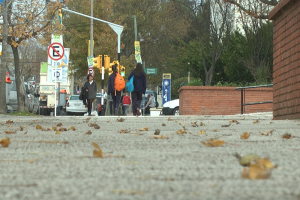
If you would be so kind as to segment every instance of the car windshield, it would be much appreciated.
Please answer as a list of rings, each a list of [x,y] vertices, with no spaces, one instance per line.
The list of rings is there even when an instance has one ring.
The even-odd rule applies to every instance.
[[[79,95],[73,95],[75,96],[71,96],[69,100],[79,100]]]

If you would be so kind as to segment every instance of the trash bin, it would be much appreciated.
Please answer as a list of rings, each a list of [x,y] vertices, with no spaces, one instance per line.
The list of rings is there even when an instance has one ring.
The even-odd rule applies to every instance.
[[[65,89],[61,90],[60,89],[60,93],[59,96],[60,94],[59,99],[59,106],[65,106],[66,102],[66,95],[67,93]]]

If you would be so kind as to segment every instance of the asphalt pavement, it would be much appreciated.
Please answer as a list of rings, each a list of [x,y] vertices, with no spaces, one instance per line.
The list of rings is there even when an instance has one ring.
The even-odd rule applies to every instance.
[[[8,147],[0,147],[0,199],[48,200],[73,199],[91,200],[96,199],[118,199],[122,200],[141,199],[169,200],[180,199],[184,200],[195,199],[289,199],[300,200],[300,171],[299,167],[300,139],[300,120],[272,120],[272,113],[258,113],[254,114],[207,116],[161,116],[157,117],[111,116],[92,117],[78,116],[48,117],[41,116],[31,117],[0,115],[0,141],[8,137],[11,141]],[[244,167],[240,165],[234,154],[242,155],[255,154],[262,158],[267,158],[278,167],[271,170],[271,175],[268,179],[254,180],[246,179],[241,176]],[[201,143],[212,138],[226,142],[218,147],[209,147]],[[103,154],[102,158],[93,155],[94,148],[93,143],[98,144]],[[241,135],[246,132],[251,136],[247,139],[241,139]],[[283,139],[284,134],[291,135],[290,139]],[[158,136],[154,136],[155,131],[160,132]],[[153,139],[160,136],[164,139]],[[56,132],[53,127],[61,130]],[[42,128],[37,130],[38,125]]]

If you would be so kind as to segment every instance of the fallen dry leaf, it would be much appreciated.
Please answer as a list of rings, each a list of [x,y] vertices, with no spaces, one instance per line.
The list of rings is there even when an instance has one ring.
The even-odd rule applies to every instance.
[[[258,120],[257,120],[252,123],[255,124],[256,124],[260,121]]]
[[[18,131],[4,131],[5,134],[14,134]]]
[[[122,129],[118,132],[121,133],[130,133],[130,130],[124,129]]]
[[[58,127],[61,127],[62,125],[62,123],[57,124]]]
[[[194,122],[191,122],[193,128],[194,127],[198,127],[197,122],[198,121]]]
[[[239,137],[242,139],[248,139],[250,136],[250,134],[246,132],[245,132]]]
[[[67,130],[71,130],[75,131],[77,129],[73,126],[72,126]]]
[[[28,131],[27,131],[25,132],[23,133],[26,134],[27,134]]]
[[[234,153],[234,155],[238,160],[240,164],[240,165],[244,166],[248,166],[252,163],[258,161],[256,160],[260,159],[260,157],[254,154],[252,154],[246,155],[241,157],[240,155],[236,153],[235,155]]]
[[[154,135],[159,135],[160,134],[160,130],[158,129],[156,129],[154,133]]]
[[[8,138],[4,139],[3,138],[0,142],[0,143],[2,146],[3,147],[8,147],[10,143],[10,139]]]
[[[267,168],[262,168],[256,163],[254,164],[250,164],[249,168],[250,169],[244,168],[242,175],[243,178],[250,179],[267,179],[269,178],[271,174],[271,170]]]
[[[59,128],[59,131],[64,132],[62,131],[67,131],[67,129],[65,128]]]
[[[52,127],[52,130],[57,131],[57,127]]]
[[[42,129],[42,126],[38,125],[37,124],[36,129]]]
[[[139,130],[141,131],[148,131],[150,129],[148,127],[144,127]]]
[[[150,136],[150,138],[155,139],[169,139],[170,133],[168,136],[164,135],[154,135]]]
[[[271,134],[270,135],[273,133],[274,129],[269,131],[268,131],[264,133],[261,133],[261,135],[269,136],[267,135]]]
[[[91,135],[92,133],[93,132],[89,131],[84,134],[86,135]]]
[[[93,154],[95,157],[102,158],[103,156],[102,151],[99,146],[99,145],[93,142],[93,145],[96,149],[93,150]]]
[[[217,129],[215,129],[211,131],[215,132],[219,132],[219,130]]]
[[[169,121],[175,121],[169,117],[168,120]]]
[[[13,123],[15,123],[11,120],[9,120],[5,122],[7,123],[5,124]]]
[[[231,123],[228,125],[223,125],[220,127],[228,127],[232,124]]]
[[[200,126],[204,126],[205,124],[201,122],[200,125]]]
[[[126,120],[123,118],[121,118],[116,120],[119,122],[122,122]]]
[[[142,191],[138,191],[124,190],[113,190],[113,193],[120,194],[134,195],[139,194],[143,194],[143,192]]]
[[[202,130],[197,134],[202,135],[206,133],[206,130]]]
[[[20,126],[19,130],[22,131],[23,131],[25,127],[24,126]]]
[[[177,130],[177,134],[182,134],[180,135],[184,134],[187,134],[186,130],[182,129],[184,130]]]
[[[166,124],[162,123],[162,126],[166,126]]]
[[[62,134],[58,131],[57,130],[55,134],[59,135]]]
[[[286,133],[286,135],[285,133],[282,137],[285,139],[290,139],[292,137],[291,134]]]
[[[94,124],[94,129],[100,129],[100,126],[96,124],[95,126]]]
[[[236,120],[231,120],[228,122],[233,123],[239,124],[240,123]]]
[[[269,168],[267,169],[277,168],[277,165],[273,165],[270,160],[269,158],[265,158],[263,159],[259,158],[258,160],[257,158],[257,164],[260,165],[261,168]]]
[[[203,144],[210,147],[216,147],[220,146],[224,144],[224,141],[223,140],[219,140],[211,139],[207,141],[205,142],[206,141],[202,141],[202,145]]]

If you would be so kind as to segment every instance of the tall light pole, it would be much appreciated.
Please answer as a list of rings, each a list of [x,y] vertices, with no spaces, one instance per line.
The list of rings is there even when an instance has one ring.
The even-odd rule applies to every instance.
[[[94,57],[93,56],[93,49],[94,45],[93,42],[94,44],[93,39],[93,20],[94,19],[90,18],[90,56]],[[91,0],[91,17],[93,17],[93,1],[95,0]]]

